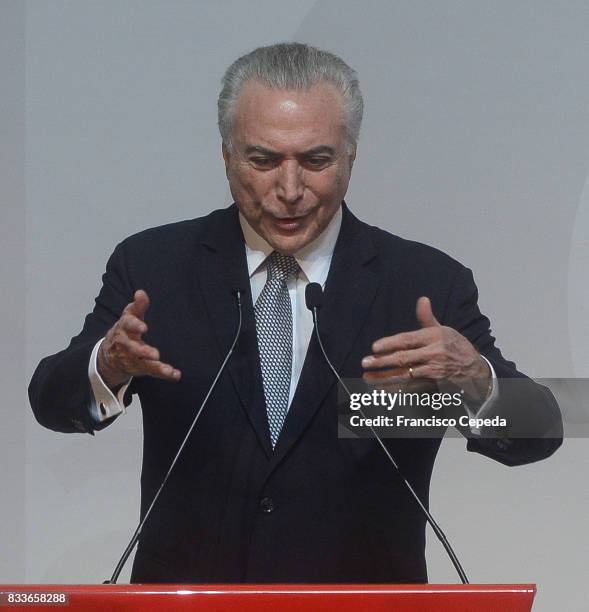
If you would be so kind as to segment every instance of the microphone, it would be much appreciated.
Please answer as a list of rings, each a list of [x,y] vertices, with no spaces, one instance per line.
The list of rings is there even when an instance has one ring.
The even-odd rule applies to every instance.
[[[153,509],[179,458],[204,408],[231,356],[237,343],[241,331],[242,323],[242,298],[246,291],[241,288],[232,289],[232,294],[235,296],[238,308],[238,326],[232,343],[219,369],[189,428],[162,482],[144,516],[134,533],[117,565],[110,580],[105,580],[102,584],[116,584],[118,578],[126,562],[137,542],[145,524]]]
[[[312,312],[314,312],[314,309],[320,309],[323,304],[323,293],[321,285],[318,283],[309,283],[305,289],[305,299],[306,307]]]
[[[402,473],[397,463],[376,431],[370,424],[369,428],[372,434],[379,444],[390,462],[410,493],[417,503],[423,514],[444,548],[456,570],[463,584],[469,584],[467,577],[455,553],[442,530],[421,500],[419,496],[412,486]],[[320,283],[309,283],[305,290],[305,300],[307,308],[311,311],[313,316],[314,330],[322,353],[327,363],[338,381],[350,399],[352,394],[329,359],[323,345],[319,331],[317,311],[320,309],[323,303],[323,291]],[[359,412],[364,419],[365,415],[360,407]]]

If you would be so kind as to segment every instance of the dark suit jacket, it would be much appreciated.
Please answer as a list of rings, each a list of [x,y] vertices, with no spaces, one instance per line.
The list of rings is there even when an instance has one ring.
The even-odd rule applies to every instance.
[[[424,517],[373,439],[338,439],[336,406],[337,386],[313,336],[287,419],[274,453],[270,445],[256,340],[253,307],[248,290],[244,306],[243,328],[239,343],[140,539],[131,579],[136,582],[426,582]],[[141,481],[143,514],[164,475],[231,342],[237,326],[237,305],[232,289],[249,287],[243,237],[234,205],[201,218],[146,230],[119,243],[109,261],[95,308],[67,349],[41,361],[28,389],[35,416],[42,425],[63,432],[98,430],[89,417],[90,388],[86,371],[93,346],[116,321],[137,288],[145,289],[151,298],[146,341],[160,349],[163,360],[181,369],[184,375],[178,385],[147,377],[134,379],[124,400],[137,393],[142,403],[144,447]],[[344,377],[361,377],[361,357],[369,353],[374,339],[417,328],[415,304],[420,295],[430,296],[437,320],[460,331],[491,361],[499,378],[521,376],[494,345],[487,318],[478,311],[476,286],[469,270],[438,250],[399,238],[356,219],[344,205],[343,220],[325,289],[325,302],[320,314],[323,341],[334,365]],[[559,409],[549,391],[523,377],[525,391],[510,404],[503,395],[497,410],[531,407],[536,419],[536,439],[468,440],[467,448],[507,464],[521,464],[549,456],[561,444]],[[409,480],[427,505],[430,477],[441,439],[388,439],[386,443]]]

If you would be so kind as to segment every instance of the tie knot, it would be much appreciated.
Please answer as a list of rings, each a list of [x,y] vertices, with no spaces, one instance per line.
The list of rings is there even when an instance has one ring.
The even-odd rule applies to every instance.
[[[291,277],[297,274],[299,270],[299,266],[295,258],[290,255],[284,255],[274,250],[268,258],[267,263],[268,282],[274,281],[285,282]]]

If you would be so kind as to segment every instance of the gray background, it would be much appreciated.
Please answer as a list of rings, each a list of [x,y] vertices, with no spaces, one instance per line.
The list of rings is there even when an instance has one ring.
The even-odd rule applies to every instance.
[[[501,349],[525,371],[536,377],[589,376],[588,278],[589,237],[589,3],[583,2],[512,1],[300,1],[296,4],[272,0],[179,2],[134,1],[71,2],[63,1],[0,2],[0,168],[2,299],[2,393],[0,541],[0,582],[96,582],[108,577],[138,518],[141,429],[137,402],[111,427],[96,436],[57,434],[40,428],[29,410],[24,387],[41,357],[64,347],[92,306],[108,254],[122,237],[149,226],[197,216],[230,203],[216,128],[216,98],[223,69],[239,55],[260,44],[299,39],[337,52],[359,71],[367,110],[348,201],[359,217],[404,236],[430,243],[452,254],[472,268]],[[585,611],[589,600],[587,515],[589,451],[585,439],[569,440],[549,462],[511,469],[465,451],[462,439],[445,441],[434,472],[430,506],[451,540],[473,582],[536,582],[540,586],[535,611]],[[456,582],[456,575],[433,535],[427,548],[431,582]]]

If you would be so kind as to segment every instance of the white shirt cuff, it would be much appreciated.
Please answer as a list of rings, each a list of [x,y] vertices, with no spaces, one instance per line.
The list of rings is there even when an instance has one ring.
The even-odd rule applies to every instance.
[[[97,357],[100,346],[104,339],[103,337],[94,347],[90,359],[88,370],[88,375],[93,393],[92,401],[90,407],[90,411],[95,422],[101,422],[122,413],[126,414],[123,398],[132,378],[118,390],[116,397],[103,380],[98,371],[97,362]]]
[[[483,355],[479,356],[484,359],[490,368],[492,378],[491,383],[491,390],[486,400],[480,405],[476,411],[471,410],[465,402],[464,406],[466,411],[470,418],[484,418],[484,415],[490,412],[491,408],[496,402],[499,396],[499,392],[496,374],[492,365]],[[471,432],[476,435],[481,435],[480,428],[475,427],[471,427]]]

